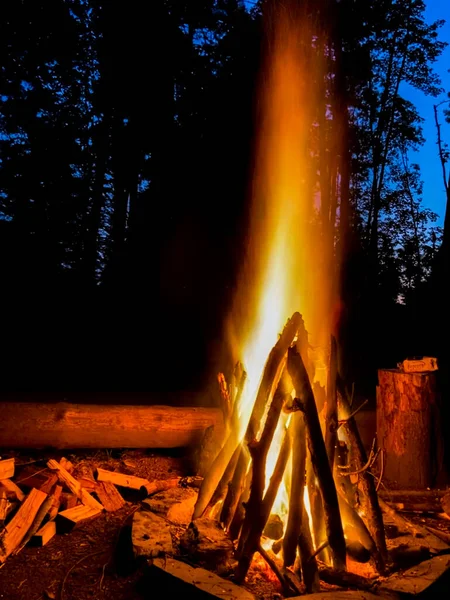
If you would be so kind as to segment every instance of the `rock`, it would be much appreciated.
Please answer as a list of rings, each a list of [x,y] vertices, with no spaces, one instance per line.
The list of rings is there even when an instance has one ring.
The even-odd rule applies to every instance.
[[[172,539],[170,529],[170,525],[162,518],[149,511],[138,510],[133,514],[132,533],[132,544],[135,558],[142,557],[151,558],[173,553]]]
[[[167,490],[160,492],[149,498],[143,501],[143,508],[148,510],[162,517],[166,518],[173,523],[179,525],[187,525],[191,522],[194,507],[199,493],[188,487],[174,487]]]
[[[232,542],[217,521],[202,517],[192,521],[180,541],[181,548],[196,562],[215,568],[231,559],[234,549]]]
[[[283,537],[284,529],[283,523],[280,517],[276,514],[271,514],[263,531],[263,535],[273,540],[278,540]]]
[[[417,565],[403,572],[395,573],[387,578],[378,588],[381,593],[386,591],[414,596],[424,595],[426,590],[426,598],[442,598],[447,596],[450,577],[450,558],[447,554],[440,556],[436,556]]]
[[[167,597],[174,598],[187,598],[195,600],[213,600],[217,598],[225,600],[255,600],[254,596],[244,588],[236,585],[202,568],[196,568],[171,558],[165,559],[154,559],[146,573],[144,586],[140,585],[140,591],[144,593],[144,598],[155,598],[155,588],[164,589]]]

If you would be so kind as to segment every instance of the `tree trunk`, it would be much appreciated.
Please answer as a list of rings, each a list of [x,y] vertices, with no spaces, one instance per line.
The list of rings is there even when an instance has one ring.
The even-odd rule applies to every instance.
[[[377,389],[377,428],[378,444],[384,452],[384,468],[383,483],[394,488],[424,489],[433,485],[436,473],[437,459],[434,450],[440,442],[441,437],[436,428],[436,377],[434,373],[405,373],[398,370],[378,370],[379,385]]]

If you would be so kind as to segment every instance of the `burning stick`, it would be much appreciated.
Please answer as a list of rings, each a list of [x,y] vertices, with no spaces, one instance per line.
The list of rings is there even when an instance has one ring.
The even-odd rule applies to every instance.
[[[262,435],[259,441],[253,441],[249,446],[252,459],[253,474],[251,484],[249,501],[246,507],[244,522],[242,528],[240,544],[242,551],[238,552],[239,560],[236,576],[239,581],[244,580],[254,554],[258,548],[261,536],[270,513],[274,498],[270,507],[266,501],[263,511],[262,506],[265,483],[265,472],[267,455],[276,429],[279,418],[287,393],[285,386],[281,377],[279,385],[271,403]],[[294,539],[294,549],[296,546],[296,539]],[[281,477],[277,487],[277,490],[281,481]]]
[[[325,439],[325,444],[331,468],[333,470],[335,450],[337,439],[338,420],[337,411],[337,393],[336,389],[337,369],[337,346],[335,337],[331,335],[330,360],[330,364],[328,376],[327,395],[327,406],[325,424],[326,424]]]
[[[377,551],[373,553],[374,560],[377,570],[382,575],[385,571],[387,558],[388,558],[383,520],[378,498],[373,477],[369,469],[364,470],[363,468],[367,461],[367,457],[354,418],[350,417],[351,411],[342,380],[338,375],[337,384],[339,395],[339,406],[343,414],[341,418],[346,419],[342,425],[348,437],[356,468],[358,471],[362,469],[359,477],[359,482],[362,492],[360,496],[363,510],[367,521],[367,527],[375,543]]]
[[[316,405],[308,375],[301,356],[296,347],[288,349],[288,370],[294,384],[297,397],[301,398],[305,418],[305,422],[308,429],[308,443],[312,461],[319,483],[323,504],[326,529],[335,568],[346,570],[346,549],[336,489],[322,434]]]
[[[220,516],[220,520],[223,524],[225,529],[228,530],[232,521],[240,500],[242,494],[244,490],[246,477],[250,460],[250,454],[243,444],[238,445],[238,452],[237,465],[233,471],[233,475],[228,487],[228,490]]]

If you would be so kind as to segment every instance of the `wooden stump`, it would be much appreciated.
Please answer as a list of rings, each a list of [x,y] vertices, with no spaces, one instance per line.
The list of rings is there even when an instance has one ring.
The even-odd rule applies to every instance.
[[[384,451],[384,470],[383,481],[389,488],[424,489],[433,485],[437,469],[438,450],[442,442],[438,426],[436,395],[436,377],[434,373],[405,373],[399,370],[383,370],[378,370],[377,405],[377,438],[379,447]]]

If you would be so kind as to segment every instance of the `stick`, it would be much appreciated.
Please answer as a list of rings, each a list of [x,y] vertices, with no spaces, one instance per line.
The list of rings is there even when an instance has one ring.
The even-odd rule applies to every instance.
[[[335,337],[331,335],[330,354],[330,364],[328,376],[327,395],[327,406],[325,422],[325,444],[331,468],[333,470],[335,450],[337,439],[338,418],[337,411],[337,393],[336,388],[337,366],[337,346]]]
[[[301,594],[301,589],[293,583],[290,579],[286,578],[278,567],[276,561],[272,559],[268,552],[263,549],[259,544],[257,550],[272,570],[279,580],[285,595],[290,596],[294,593],[295,595]]]
[[[286,466],[291,450],[291,441],[289,432],[286,430],[281,446],[275,467],[266,492],[256,515],[254,515],[254,536],[250,541],[248,536],[241,535],[236,554],[239,560],[235,573],[238,581],[243,581],[250,565],[254,553],[257,549],[260,542],[260,537],[269,516],[285,471]],[[261,531],[258,538],[255,532]]]
[[[289,497],[289,506],[288,519],[284,536],[283,547],[284,567],[289,567],[294,564],[299,537],[302,527],[304,485],[305,481],[306,453],[306,433],[304,417],[300,411],[291,415],[292,423],[289,429],[292,431],[292,464],[291,487]]]
[[[227,495],[228,487],[233,476],[235,471],[236,467],[240,454],[241,447],[242,446],[238,445],[235,450],[215,490],[207,507],[206,512],[212,512],[217,503],[223,501]]]
[[[232,521],[239,502],[240,498],[245,486],[245,480],[250,460],[250,455],[247,449],[241,444],[238,447],[237,462],[225,499],[220,516],[220,520],[223,524],[224,528],[228,530]]]
[[[369,469],[367,469],[360,474],[359,481],[362,493],[360,494],[361,502],[366,521],[367,527],[376,545],[377,550],[373,555],[374,561],[377,569],[380,574],[384,574],[386,567],[386,562],[388,558],[383,520],[378,498],[373,477]],[[351,409],[345,393],[343,382],[338,375],[337,382],[339,397],[339,408],[346,420],[343,426],[348,439],[352,454],[357,470],[362,468],[367,462],[367,457],[354,417],[349,417],[351,413]]]
[[[241,494],[232,520],[230,524],[228,532],[231,539],[236,540],[240,538],[240,534],[243,522],[245,518],[245,507],[250,495],[250,489],[252,477],[252,466],[251,464],[245,479],[243,490]]]
[[[318,567],[316,559],[316,555],[326,547],[324,546],[316,552],[314,550],[309,524],[309,521],[305,506],[303,505],[302,521],[300,534],[298,538],[298,545],[300,558],[300,562],[303,579],[307,593],[314,593],[320,591],[320,583]],[[328,540],[325,541],[326,545],[328,545]]]
[[[302,359],[297,349],[293,347],[288,350],[288,370],[294,384],[296,394],[303,402],[305,421],[308,431],[308,443],[312,461],[318,480],[323,503],[326,531],[330,546],[334,566],[338,569],[346,569],[346,551],[345,542],[339,509],[337,493],[321,430],[317,409],[310,382]]]

